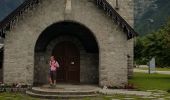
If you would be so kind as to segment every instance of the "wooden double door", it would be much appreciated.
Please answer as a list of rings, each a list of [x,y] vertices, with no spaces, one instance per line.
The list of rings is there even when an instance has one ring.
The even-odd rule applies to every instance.
[[[76,45],[70,42],[60,42],[62,43],[58,43],[53,50],[52,56],[53,54],[55,58],[59,63],[60,67],[57,69],[56,76],[56,80],[57,82],[72,83],[79,83],[80,81],[80,52]]]

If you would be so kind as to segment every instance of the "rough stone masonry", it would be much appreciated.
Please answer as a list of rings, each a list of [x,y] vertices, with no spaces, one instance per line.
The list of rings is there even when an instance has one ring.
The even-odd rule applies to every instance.
[[[33,83],[38,82],[44,84],[48,83],[47,75],[48,77],[48,61],[51,54],[52,50],[57,43],[63,41],[68,41],[72,42],[79,48],[80,52],[80,83],[85,83],[87,84],[96,83],[101,86],[123,86],[127,83],[128,79],[128,75],[130,76],[132,72],[133,60],[133,39],[127,41],[127,36],[121,28],[115,23],[112,20],[104,11],[95,4],[93,0],[42,0],[40,4],[31,10],[27,10],[23,15],[23,16],[18,18],[18,21],[11,31],[8,32],[5,40],[4,55],[4,59],[3,78],[5,83],[9,84],[17,82],[24,84],[28,84],[33,85]],[[85,48],[86,42],[81,41],[90,41],[91,38],[83,37],[83,35],[78,38],[75,36],[79,34],[73,32],[73,36],[68,36],[67,33],[60,34],[59,36],[55,35],[55,37],[50,40],[46,41],[49,37],[40,38],[47,29],[54,29],[48,32],[48,34],[58,34],[57,32],[62,32],[66,29],[57,29],[54,24],[63,23],[63,22],[76,23],[77,27],[75,29],[76,31],[79,27],[83,27],[84,31],[79,31],[86,35],[86,29],[91,31],[87,34],[92,34],[94,37],[92,41],[96,41],[98,48],[98,52],[88,52]],[[117,11],[133,28],[133,19],[134,21],[133,12],[133,0],[118,0],[119,8]],[[43,47],[45,42],[45,47],[44,51],[35,51],[36,45],[39,39],[45,39],[40,43]],[[115,9],[115,4],[116,0],[107,0]],[[92,47],[87,47],[88,49]]]

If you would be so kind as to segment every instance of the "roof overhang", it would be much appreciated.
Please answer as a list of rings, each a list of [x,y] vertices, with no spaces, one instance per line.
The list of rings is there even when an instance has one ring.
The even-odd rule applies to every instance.
[[[5,44],[0,44],[0,50],[3,49],[4,45]]]
[[[18,16],[24,15],[22,14],[25,13],[25,10],[31,8],[36,7],[37,3],[38,5],[40,1],[41,3],[41,0],[27,0],[22,4],[8,16],[2,21],[0,23],[0,37],[1,37],[5,38],[6,32],[7,31],[9,31],[12,27],[13,24],[14,26],[17,21]],[[107,1],[108,0],[95,0],[95,1],[97,5],[98,6],[104,9],[105,12],[106,10],[107,15],[111,16],[111,17],[113,21],[114,22],[126,33],[127,37],[127,39],[130,39],[138,35],[130,25],[119,15]]]
[[[117,13],[118,12],[114,10],[110,3],[109,4],[107,0],[96,0],[97,5],[105,10],[103,11],[106,11],[107,15],[111,17],[114,23],[115,22],[122,30],[123,28],[123,31],[127,34],[127,38],[130,39],[138,35],[136,31],[135,33],[135,31],[121,16]]]

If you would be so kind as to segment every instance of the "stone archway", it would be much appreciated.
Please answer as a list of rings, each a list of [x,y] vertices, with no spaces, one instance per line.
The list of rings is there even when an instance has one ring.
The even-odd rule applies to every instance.
[[[41,34],[38,39],[35,47],[35,51],[34,60],[35,60],[34,67],[34,84],[45,84],[49,81],[47,80],[48,76],[48,70],[49,65],[48,64],[49,58],[53,53],[53,52],[56,48],[57,44],[59,44],[63,42],[71,43],[73,45],[78,49],[79,56],[79,76],[76,78],[79,78],[77,82],[82,83],[92,84],[93,83],[98,84],[99,78],[99,53],[98,44],[96,41],[95,37],[91,31],[86,27],[78,23],[68,21],[66,22],[60,22],[52,25],[45,29]],[[75,62],[70,61],[72,62],[68,62],[72,64]],[[69,82],[75,82],[73,81],[69,80],[71,81]],[[71,78],[74,78],[74,74],[73,77]],[[67,75],[69,73],[68,71]]]

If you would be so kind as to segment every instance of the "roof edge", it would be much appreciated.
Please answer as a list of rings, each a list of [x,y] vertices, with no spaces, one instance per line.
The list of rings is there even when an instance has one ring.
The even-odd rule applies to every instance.
[[[10,31],[13,25],[17,22],[17,18],[22,15],[22,14],[26,12],[26,10],[33,8],[33,7],[41,2],[41,0],[27,0],[24,2],[16,9],[3,20],[0,23],[0,37],[6,38],[5,37],[6,31]],[[95,1],[97,5],[98,6],[104,9],[104,12],[105,10],[108,16],[111,16],[112,19],[116,24],[122,28],[125,33],[126,31],[127,37],[127,39],[130,39],[138,35],[132,27],[117,13],[109,3],[105,0],[95,0]]]
[[[111,16],[112,20],[119,26],[123,29],[123,31],[127,33],[127,38],[130,39],[136,36],[138,36],[138,33],[136,32],[135,31],[125,20],[125,19],[122,18],[118,12],[117,14],[117,10],[116,12],[113,7],[112,8],[111,4],[109,4],[107,0],[96,0],[97,6],[101,7],[101,9],[102,7],[105,12],[106,10],[107,15],[110,16]]]
[[[27,10],[28,12],[29,8],[31,10],[35,5],[40,4],[38,3],[42,0],[27,0],[25,1],[11,13],[1,21],[0,22],[0,37],[6,38],[5,37],[6,31],[10,31],[13,25],[15,25],[16,22],[17,24],[17,20],[19,16],[23,15],[24,12],[25,14]]]

